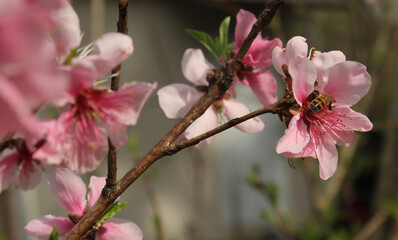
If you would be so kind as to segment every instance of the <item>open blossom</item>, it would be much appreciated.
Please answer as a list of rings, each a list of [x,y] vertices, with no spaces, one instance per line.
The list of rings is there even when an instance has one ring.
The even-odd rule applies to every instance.
[[[58,105],[68,104],[71,109],[62,113],[56,121],[46,127],[47,131],[47,143],[34,155],[41,158],[62,158],[62,165],[67,166],[78,173],[82,173],[93,170],[98,166],[108,150],[108,136],[114,146],[118,148],[122,147],[127,141],[126,126],[136,124],[141,109],[151,93],[156,87],[157,83],[143,83],[133,82],[125,84],[119,91],[113,92],[107,89],[94,86],[95,81],[102,77],[118,64],[125,60],[133,51],[132,39],[128,36],[120,33],[107,33],[102,36],[75,58],[71,59],[71,64],[64,67],[70,72],[70,86],[68,91],[62,99],[58,99]],[[59,58],[65,58],[61,50]],[[76,39],[79,31],[74,31]],[[72,23],[76,25],[76,21],[66,21]],[[68,8],[71,14],[74,9]],[[72,41],[70,47],[74,46]]]
[[[162,109],[168,118],[182,118],[197,101],[205,94],[209,87],[209,81],[207,81],[208,72],[214,69],[214,66],[205,59],[203,52],[199,49],[187,49],[184,54],[182,61],[182,70],[183,74],[187,80],[195,84],[195,88],[184,84],[172,84],[161,88],[158,92],[159,103]],[[249,108],[243,104],[232,100],[231,96],[228,92],[217,101],[199,118],[188,127],[183,135],[188,139],[195,137],[216,127],[218,122],[217,117],[224,117],[228,120],[245,115],[250,112]],[[247,133],[254,133],[262,131],[264,124],[259,118],[254,118],[236,126],[234,126],[240,130]],[[200,142],[196,147],[203,147],[210,143],[211,137]]]
[[[338,161],[338,153],[335,145],[344,146],[350,146],[355,139],[354,131],[370,131],[373,126],[367,117],[354,111],[350,107],[357,103],[370,90],[371,78],[364,65],[353,61],[345,61],[341,59],[341,54],[337,53],[338,57],[334,58],[336,54],[323,55],[323,61],[313,62],[317,55],[310,61],[304,52],[308,48],[303,38],[299,37],[289,41],[285,51],[275,48],[274,53],[274,67],[285,76],[286,72],[282,69],[282,65],[286,65],[290,76],[293,94],[298,104],[297,109],[292,110],[293,116],[285,133],[278,143],[276,149],[278,153],[282,153],[289,158],[312,157],[318,159],[320,176],[323,179],[328,179],[336,172]],[[318,83],[318,75],[322,75],[322,83]]]
[[[119,91],[113,92],[106,89],[100,89],[92,87],[84,88],[79,88],[74,97],[74,101],[69,110],[62,113],[49,129],[47,141],[42,150],[37,153],[49,157],[53,156],[63,158],[64,164],[80,174],[95,169],[99,164],[107,152],[108,148],[107,138],[109,137],[113,145],[118,148],[122,147],[127,141],[126,127],[129,125],[135,125],[138,119],[139,114],[144,104],[151,93],[156,87],[156,83],[144,83],[132,82],[124,85]]]
[[[82,173],[93,170],[98,166],[108,150],[108,137],[116,148],[122,147],[127,142],[126,126],[135,125],[142,107],[151,93],[156,87],[156,83],[143,83],[133,82],[125,84],[119,91],[113,92],[105,88],[100,88],[95,86],[96,81],[102,78],[116,66],[129,57],[133,52],[133,42],[129,36],[119,33],[107,33],[103,35],[93,43],[84,48],[78,49],[82,35],[80,29],[78,16],[70,4],[64,4],[62,8],[52,12],[51,17],[52,24],[58,27],[50,33],[47,45],[55,60],[69,75],[70,84],[67,92],[55,102],[59,106],[66,106],[62,109],[70,107],[69,110],[63,111],[57,120],[49,121],[42,127],[45,131],[47,140],[44,146],[34,153],[34,157],[58,163],[62,166],[66,166],[77,172]]]
[[[48,175],[47,180],[51,191],[59,204],[65,209],[69,211],[68,218],[51,215],[46,215],[38,219],[31,220],[25,227],[27,234],[44,240],[48,239],[55,224],[61,237],[71,230],[73,227],[95,203],[99,197],[106,181],[105,177],[98,177],[92,176],[88,187],[90,191],[87,195],[87,202],[86,199],[86,186],[81,178],[68,169],[58,169]],[[143,237],[140,228],[132,222],[123,219],[113,218],[107,222],[95,233],[96,239],[103,240],[111,240],[115,239],[122,240],[141,240]]]
[[[272,40],[262,39],[260,33],[253,42],[245,57],[242,62],[240,69],[238,70],[237,79],[241,81],[245,85],[250,87],[259,100],[262,105],[267,106],[277,101],[277,97],[276,95],[277,85],[275,79],[272,73],[268,69],[272,64],[272,51],[277,46],[281,47],[282,43],[280,39],[276,38]],[[249,33],[253,25],[257,20],[253,14],[247,11],[241,9],[236,16],[237,20],[235,31],[235,47],[234,51],[238,51]]]

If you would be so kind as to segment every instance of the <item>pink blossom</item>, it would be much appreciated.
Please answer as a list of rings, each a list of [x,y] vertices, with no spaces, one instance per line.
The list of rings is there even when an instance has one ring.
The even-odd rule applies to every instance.
[[[41,161],[33,157],[33,153],[29,150],[25,144],[24,140],[20,139],[15,139],[16,152],[11,153],[3,157],[0,161],[0,192],[8,188],[12,184],[16,184],[16,186],[24,190],[30,190],[37,186],[41,178],[41,173],[39,168],[43,167],[41,165]]]
[[[208,72],[214,69],[214,66],[205,59],[203,52],[199,49],[187,49],[184,54],[182,61],[182,72],[186,79],[197,86],[193,87],[183,84],[172,84],[161,88],[158,92],[159,103],[167,118],[182,118],[189,110],[199,98],[205,94],[209,87],[209,83],[206,79]],[[188,139],[195,137],[216,127],[218,120],[218,116],[230,120],[234,118],[239,117],[250,112],[249,108],[243,104],[232,100],[230,94],[226,93],[221,99],[217,101],[199,118],[188,127],[183,135]],[[247,133],[254,133],[262,131],[264,124],[260,119],[255,118],[235,126],[240,130]],[[210,143],[211,137],[197,144],[197,147],[203,147]]]
[[[98,88],[93,86],[96,80],[102,77],[114,67],[133,53],[132,39],[128,36],[118,33],[107,33],[102,36],[76,58],[72,59],[71,65],[66,67],[70,70],[71,82],[69,90],[63,99],[59,99],[59,105],[69,103],[70,109],[62,113],[54,124],[47,126],[47,142],[35,155],[44,158],[61,158],[64,165],[79,173],[82,173],[93,170],[98,166],[108,150],[108,136],[115,147],[121,148],[127,141],[126,129],[127,125],[135,125],[142,107],[157,84],[132,82],[124,85],[119,91],[113,92],[103,88]]]
[[[335,64],[324,70],[323,75],[324,84],[319,88],[314,86],[317,79],[317,71],[312,62],[305,56],[289,56],[288,48],[286,48],[287,64],[292,80],[292,88],[294,96],[298,104],[298,109],[292,111],[294,114],[284,135],[279,141],[276,148],[278,153],[282,153],[289,158],[297,158],[310,156],[318,159],[320,176],[323,179],[327,179],[333,175],[337,169],[338,157],[337,149],[335,145],[344,146],[348,146],[352,144],[355,139],[354,131],[360,131],[362,132],[371,130],[373,126],[367,117],[352,110],[350,107],[358,102],[369,91],[371,83],[371,77],[367,72],[365,66],[357,62],[351,61],[343,61]],[[318,109],[320,111],[314,112],[308,110],[312,101],[316,96],[313,90],[318,90],[320,94],[326,94],[331,97],[330,106]]]
[[[252,44],[246,55],[238,72],[237,77],[243,84],[250,87],[261,103],[262,105],[267,106],[277,101],[276,93],[277,87],[275,79],[272,73],[268,69],[272,64],[272,52],[275,47],[281,47],[282,43],[280,39],[276,38],[272,40],[262,39],[260,34],[258,35]],[[253,14],[247,11],[241,9],[236,16],[237,20],[235,31],[235,53],[239,50],[250,31],[252,26],[257,20]]]
[[[48,175],[47,180],[51,191],[59,204],[65,209],[69,211],[68,218],[58,217],[51,215],[46,215],[38,219],[31,220],[24,228],[28,235],[37,237],[40,239],[48,239],[54,224],[62,237],[73,228],[73,227],[94,204],[100,195],[102,189],[105,185],[106,178],[91,176],[89,187],[90,191],[87,195],[87,202],[86,199],[86,186],[81,178],[68,169],[58,169]],[[143,237],[140,228],[132,222],[122,219],[112,218],[101,227],[96,233],[96,239],[103,240],[110,240],[114,239],[123,240],[139,240]]]
[[[76,94],[72,105],[69,111],[62,113],[49,133],[47,143],[44,147],[45,151],[49,149],[59,149],[60,152],[55,151],[56,156],[61,157],[65,160],[64,164],[80,174],[95,169],[99,164],[107,152],[108,148],[107,138],[109,137],[113,145],[118,148],[122,147],[127,141],[126,127],[129,125],[135,125],[138,119],[139,114],[144,104],[151,93],[156,87],[156,83],[151,84],[145,83],[132,82],[125,84],[118,92],[111,92],[105,89],[87,88],[82,88]],[[44,153],[39,151],[39,154],[52,156],[48,151]]]

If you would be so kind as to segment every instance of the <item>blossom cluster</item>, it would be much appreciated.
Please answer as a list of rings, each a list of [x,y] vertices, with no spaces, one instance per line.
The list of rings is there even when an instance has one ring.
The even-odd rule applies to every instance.
[[[228,120],[248,114],[250,110],[242,103],[235,101],[236,97],[235,85],[238,81],[251,88],[254,94],[263,106],[268,106],[277,101],[276,92],[277,88],[274,76],[269,69],[273,65],[274,69],[284,78],[287,85],[287,96],[293,96],[294,104],[288,109],[289,115],[288,128],[276,146],[277,153],[281,153],[288,158],[297,158],[312,157],[318,160],[320,177],[325,180],[333,176],[337,168],[338,156],[336,145],[343,146],[350,146],[355,140],[354,131],[370,131],[373,126],[369,119],[363,114],[355,112],[350,108],[366,95],[371,85],[371,78],[364,65],[353,61],[347,61],[345,55],[341,51],[320,52],[313,49],[309,52],[306,39],[300,36],[294,37],[287,43],[286,48],[282,48],[282,43],[278,38],[271,40],[263,39],[258,35],[245,56],[230,89],[184,132],[184,138],[189,139],[195,137],[216,127],[219,120],[224,118]],[[187,49],[182,59],[182,72],[186,79],[196,86],[192,87],[184,84],[173,84],[163,87],[157,92],[160,106],[168,118],[182,118],[198,99],[205,94],[219,76],[213,64],[209,63],[200,49]],[[240,10],[236,17],[237,21],[235,31],[235,47],[232,51],[232,55],[238,51],[256,20],[255,16],[248,11]],[[263,130],[265,124],[257,117],[237,125],[236,128],[247,133],[256,133]],[[198,148],[205,146],[211,142],[211,136],[197,144]],[[224,59],[220,59],[221,65]]]
[[[104,179],[92,178],[91,193],[88,198],[88,205],[84,205],[85,186],[71,171],[81,174],[96,169],[108,151],[108,139],[118,149],[127,143],[126,126],[136,125],[141,109],[158,83],[129,82],[116,91],[112,91],[104,85],[99,84],[114,76],[108,74],[113,68],[128,58],[134,51],[132,37],[119,33],[107,33],[86,47],[80,45],[83,34],[80,29],[78,16],[68,0],[18,0],[12,1],[0,0],[0,49],[2,53],[0,59],[0,80],[2,87],[0,91],[0,106],[2,113],[0,120],[0,140],[13,146],[14,150],[5,152],[0,161],[0,192],[14,184],[25,191],[36,187],[41,178],[41,172],[45,169],[45,165],[52,165],[60,168],[48,176],[48,182],[57,200],[68,210],[81,217],[95,201],[105,183]],[[136,225],[125,220],[114,219],[103,226],[97,233],[98,239],[122,239],[120,235],[131,236],[127,239],[142,239],[142,234]],[[40,219],[31,221],[26,228],[28,234],[47,240],[54,223],[62,234],[71,229],[73,222],[48,215]],[[38,110],[48,106],[56,107],[60,112],[57,118],[50,119],[41,119],[35,114]]]
[[[156,83],[129,82],[118,91],[112,91],[97,84],[98,79],[107,78],[106,74],[114,67],[123,61],[133,53],[133,42],[129,36],[118,33],[107,33],[88,46],[79,48],[82,36],[77,15],[68,1],[47,1],[7,1],[1,6],[8,10],[0,15],[0,31],[3,32],[0,45],[3,52],[0,70],[0,78],[4,86],[0,95],[0,102],[3,113],[1,120],[0,133],[3,140],[11,139],[15,136],[19,136],[16,146],[16,152],[3,157],[0,163],[0,191],[15,183],[21,188],[25,190],[34,188],[40,179],[40,167],[44,164],[67,167],[80,174],[96,169],[108,150],[108,136],[114,147],[121,148],[127,142],[126,126],[136,124],[140,112],[149,95],[156,87]],[[56,119],[38,119],[34,114],[37,109],[49,105],[58,107],[63,110]]]
[[[89,187],[91,191],[86,198],[86,186],[76,174],[82,174],[96,169],[108,151],[108,140],[118,149],[127,143],[126,127],[136,124],[143,106],[156,87],[158,83],[129,82],[115,92],[100,84],[114,75],[107,75],[113,68],[128,58],[133,52],[133,41],[129,36],[119,33],[107,33],[87,46],[80,47],[82,35],[77,14],[67,0],[16,0],[12,1],[0,0],[0,84],[0,107],[2,114],[0,121],[0,139],[4,142],[13,142],[14,150],[5,154],[0,160],[0,192],[13,184],[24,190],[30,190],[39,183],[44,165],[52,165],[60,168],[48,175],[47,180],[54,196],[61,206],[69,211],[68,218],[47,215],[31,221],[25,229],[28,234],[46,240],[55,224],[62,237],[70,230],[97,200],[105,183],[105,178],[91,177]],[[329,179],[337,169],[338,155],[336,146],[350,146],[355,140],[354,131],[369,131],[374,126],[366,116],[351,109],[370,90],[371,78],[363,64],[347,60],[341,51],[324,52],[309,50],[305,38],[298,36],[291,39],[284,48],[281,40],[277,38],[269,40],[258,34],[245,56],[230,89],[221,96],[195,121],[187,128],[179,140],[194,138],[215,128],[221,122],[234,119],[252,112],[247,106],[237,100],[236,84],[240,83],[250,88],[260,104],[266,107],[277,102],[277,83],[271,68],[281,75],[287,85],[285,97],[290,95],[292,103],[288,109],[288,127],[276,147],[276,151],[288,158],[311,157],[319,161],[319,172],[322,179]],[[195,86],[177,83],[162,87],[157,93],[160,107],[168,118],[183,118],[196,102],[210,90],[222,76],[222,71],[228,63],[227,59],[219,58],[220,70],[207,60],[202,50],[189,48],[184,52],[181,63],[182,75]],[[111,219],[96,232],[97,239],[142,239],[142,232],[134,223],[120,219]],[[252,13],[241,9],[236,16],[235,41],[229,53],[234,58],[257,19]],[[260,118],[255,117],[234,126],[244,133],[257,133],[263,131],[265,125]],[[56,106],[60,112],[55,119],[39,119],[35,113],[45,106]],[[196,147],[201,148],[211,143],[212,136],[201,141]]]

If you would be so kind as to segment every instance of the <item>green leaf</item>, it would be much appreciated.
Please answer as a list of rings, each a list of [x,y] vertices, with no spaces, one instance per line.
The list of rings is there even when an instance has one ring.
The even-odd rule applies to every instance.
[[[59,237],[59,233],[56,228],[56,225],[54,225],[53,229],[49,237],[49,240],[58,240]]]
[[[228,33],[230,21],[231,18],[229,16],[225,18],[220,25],[219,29],[219,33],[220,41],[222,44],[222,46],[226,46],[228,43]]]
[[[108,208],[101,216],[94,227],[94,229],[98,230],[101,226],[109,220],[117,213],[123,209],[123,208],[129,204],[128,202],[116,202],[109,206]]]
[[[229,57],[228,54],[229,54],[228,49],[228,32],[231,18],[229,16],[225,18],[220,25],[219,30],[219,44],[220,48],[222,51],[222,55],[226,61]]]
[[[211,37],[210,35],[204,32],[191,29],[185,29],[185,31],[202,44],[216,57],[217,61],[219,60],[220,56],[219,51],[215,42]]]

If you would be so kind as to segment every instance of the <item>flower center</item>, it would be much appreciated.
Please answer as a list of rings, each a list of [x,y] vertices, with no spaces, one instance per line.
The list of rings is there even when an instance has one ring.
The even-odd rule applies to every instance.
[[[79,93],[79,94],[76,98],[76,102],[74,106],[71,108],[76,108],[75,117],[80,117],[84,115],[91,115],[93,116],[101,112],[99,108],[100,105],[98,103],[108,94],[107,90],[104,90],[88,88],[89,89],[82,89]]]
[[[334,109],[324,108],[318,112],[314,114],[305,114],[305,120],[309,129],[309,131],[313,137],[315,146],[319,146],[320,137],[327,134],[336,140],[339,140],[343,142],[347,142],[345,135],[347,132],[345,122],[348,120],[352,120],[352,118],[343,113],[340,112]]]

